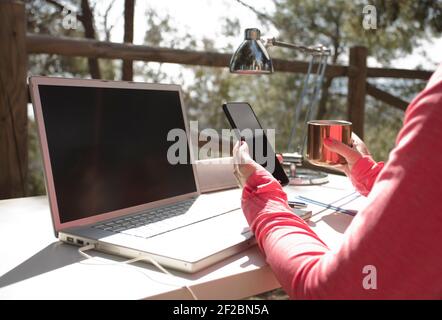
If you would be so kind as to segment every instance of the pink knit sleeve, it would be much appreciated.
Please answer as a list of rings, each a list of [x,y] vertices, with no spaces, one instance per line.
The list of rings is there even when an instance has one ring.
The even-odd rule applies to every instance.
[[[255,233],[260,247],[263,248],[262,238],[260,235],[266,233],[271,229],[280,225],[290,225],[298,228],[303,232],[307,232],[323,245],[323,249],[328,248],[310,228],[306,222],[293,213],[292,209],[288,205],[286,193],[282,189],[277,180],[265,170],[257,170],[248,180],[243,192],[242,201],[242,207],[246,218],[250,226]]]
[[[430,85],[411,103],[406,113],[404,126],[398,136],[396,145],[382,171],[371,159],[364,157],[354,168],[358,189],[369,194],[367,207],[358,213],[346,231],[341,246],[332,252],[305,222],[293,214],[287,204],[287,197],[278,182],[266,171],[260,170],[250,176],[243,191],[242,208],[261,249],[278,280],[291,298],[304,299],[442,299],[442,257],[441,253],[442,207],[440,185],[442,178],[440,167],[442,163],[442,73],[438,72],[439,78],[430,80]],[[371,270],[371,278],[367,282],[367,270]],[[376,178],[373,170],[380,170]]]
[[[369,156],[364,156],[358,160],[353,167],[350,174],[350,179],[353,185],[359,193],[365,196],[369,194],[376,179],[382,169],[384,165],[384,162],[377,163]]]

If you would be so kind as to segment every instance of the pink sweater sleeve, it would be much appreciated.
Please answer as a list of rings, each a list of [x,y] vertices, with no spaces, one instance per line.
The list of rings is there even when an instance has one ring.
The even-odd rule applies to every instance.
[[[360,194],[367,196],[370,192],[377,177],[384,166],[383,162],[376,163],[370,156],[364,156],[358,160],[353,167],[350,173],[350,179],[353,185]]]
[[[250,177],[243,191],[242,207],[246,217],[268,262],[282,286],[291,298],[306,299],[318,298],[335,299],[386,299],[442,298],[442,206],[440,186],[442,179],[442,68],[440,67],[424,90],[412,102],[406,112],[404,125],[397,138],[397,144],[384,168],[380,171],[369,194],[367,207],[356,216],[345,233],[343,242],[339,249],[331,251],[309,227],[306,223],[292,213],[287,204],[286,195],[274,178],[265,171],[258,171]],[[367,270],[376,271],[376,283],[369,287],[363,285],[367,275]],[[364,187],[368,191],[372,187],[368,184]]]

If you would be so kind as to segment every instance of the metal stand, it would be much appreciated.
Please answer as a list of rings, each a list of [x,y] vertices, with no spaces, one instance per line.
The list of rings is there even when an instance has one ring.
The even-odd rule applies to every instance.
[[[328,175],[327,173],[322,172],[302,167],[303,156],[298,153],[285,153],[282,155],[284,160],[283,165],[288,176],[290,180],[289,185],[296,185],[300,186],[305,185],[320,185],[329,182]]]
[[[290,184],[297,185],[313,185],[322,184],[328,182],[328,174],[311,170],[302,167],[304,155],[304,149],[307,142],[307,122],[311,120],[317,109],[328,57],[330,54],[330,50],[321,45],[314,47],[307,47],[300,45],[296,45],[278,41],[275,38],[267,40],[267,46],[278,46],[298,50],[310,55],[310,60],[299,99],[296,105],[294,117],[287,147],[288,152],[293,151],[292,147],[301,112],[307,102],[307,108],[302,128],[301,143],[295,153],[289,153],[283,154],[284,161],[290,164],[290,167],[296,165],[296,170],[290,169]]]

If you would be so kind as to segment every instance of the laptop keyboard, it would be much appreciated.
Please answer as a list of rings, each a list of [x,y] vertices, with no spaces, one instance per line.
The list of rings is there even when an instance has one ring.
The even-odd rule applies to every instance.
[[[99,229],[112,232],[128,234],[144,238],[148,238],[189,225],[211,217],[206,212],[203,216],[200,214],[185,215],[196,199],[191,199],[168,206],[153,209],[130,216],[104,222],[92,227]],[[220,215],[217,213],[213,213],[212,216]]]

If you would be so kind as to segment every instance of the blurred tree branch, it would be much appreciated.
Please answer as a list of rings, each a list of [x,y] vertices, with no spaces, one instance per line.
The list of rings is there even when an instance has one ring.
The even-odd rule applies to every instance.
[[[88,0],[81,0],[81,10],[82,14],[77,17],[83,23],[85,33],[85,37],[91,39],[96,39],[96,34],[94,25],[93,12],[91,8]],[[88,58],[88,62],[90,73],[92,78],[99,79],[101,78],[101,74],[99,66],[98,59],[92,58]]]
[[[105,41],[110,41],[110,34],[116,24],[116,22],[110,26],[108,26],[108,19],[109,13],[113,6],[115,2],[115,0],[112,0],[106,9],[102,17],[103,19],[103,25],[105,36]]]
[[[82,24],[84,28],[84,34],[86,38],[92,39],[96,39],[96,34],[95,30],[93,14],[93,10],[90,5],[88,0],[81,0],[81,14],[77,14],[77,18]],[[88,62],[90,74],[92,78],[99,79],[101,78],[101,74],[99,66],[98,59],[94,58],[88,58]],[[55,0],[44,0],[48,3],[54,6],[62,12],[65,8],[65,6],[59,2]]]
[[[274,21],[272,17],[254,8],[253,6],[249,5],[243,1],[241,0],[234,0],[243,6],[247,8],[253,12],[260,18],[266,20],[276,26],[276,22]]]
[[[64,7],[64,5],[63,5],[58,2],[54,0],[46,0],[47,3],[51,4],[61,11],[63,11]]]

